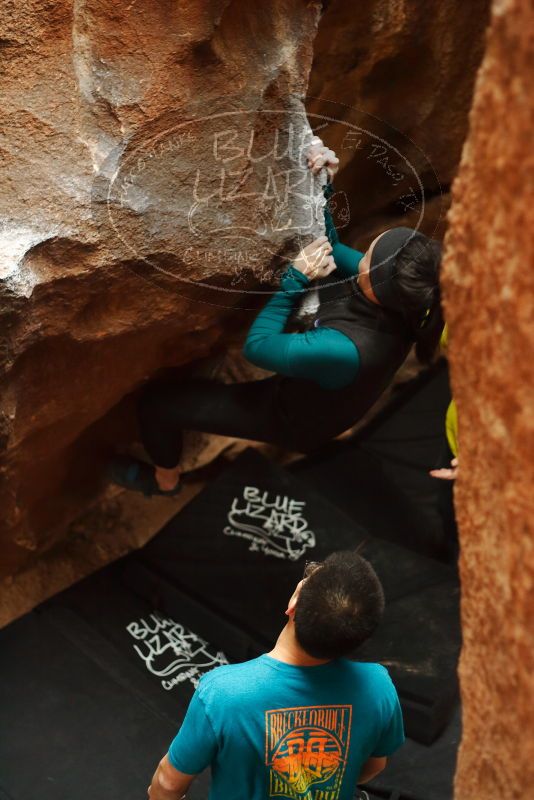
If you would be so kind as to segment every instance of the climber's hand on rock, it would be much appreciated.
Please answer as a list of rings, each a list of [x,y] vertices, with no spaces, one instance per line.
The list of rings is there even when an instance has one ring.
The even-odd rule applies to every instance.
[[[297,257],[293,262],[293,266],[311,280],[319,278],[325,277],[335,270],[336,266],[332,255],[332,247],[327,237],[323,235],[302,249]]]
[[[333,180],[339,168],[339,159],[336,157],[335,152],[323,144],[322,140],[318,137],[313,138],[306,154],[307,160],[307,165],[314,175],[318,175],[322,168],[326,168],[329,180]]]
[[[451,462],[451,467],[433,470],[430,471],[430,475],[435,478],[443,480],[454,480],[457,478],[458,470],[458,459],[454,458]]]

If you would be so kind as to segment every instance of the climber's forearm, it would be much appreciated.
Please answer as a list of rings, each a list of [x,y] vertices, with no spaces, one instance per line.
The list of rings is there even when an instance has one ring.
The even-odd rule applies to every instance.
[[[287,337],[291,335],[283,333],[288,320],[297,301],[310,283],[307,277],[291,266],[281,278],[281,290],[274,295],[258,315],[249,330],[243,350],[245,357],[254,364],[273,371],[283,371],[283,365],[288,344]]]
[[[333,247],[332,253],[336,266],[336,270],[333,274],[334,277],[341,277],[346,278],[357,277],[359,270],[359,264],[364,255],[363,253],[338,241]]]

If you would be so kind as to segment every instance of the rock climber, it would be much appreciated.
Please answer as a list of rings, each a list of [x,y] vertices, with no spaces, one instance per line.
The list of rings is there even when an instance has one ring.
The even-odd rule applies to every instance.
[[[139,420],[142,441],[152,463],[120,455],[111,462],[108,474],[113,482],[148,495],[175,495],[180,489],[182,430],[192,430],[276,444],[297,452],[308,453],[353,426],[372,406],[392,380],[414,343],[420,361],[430,360],[436,350],[442,328],[438,277],[441,254],[440,244],[412,228],[396,227],[378,234],[364,253],[340,243],[328,206],[325,211],[326,235],[305,246],[281,278],[281,289],[272,296],[251,326],[244,347],[244,356],[254,364],[275,373],[271,378],[231,384],[205,379],[152,381],[140,395]],[[340,163],[335,155],[317,136],[307,152],[308,168],[316,175],[324,169],[328,177],[324,190],[328,199],[333,193],[332,182]],[[304,332],[285,332],[287,322],[310,288],[319,286],[319,303]]]

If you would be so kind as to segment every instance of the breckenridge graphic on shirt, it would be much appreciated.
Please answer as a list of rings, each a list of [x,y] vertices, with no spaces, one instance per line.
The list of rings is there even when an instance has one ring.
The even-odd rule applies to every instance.
[[[293,560],[297,560],[308,549],[316,546],[315,534],[308,529],[308,523],[303,514],[305,501],[298,501],[285,495],[273,494],[252,486],[244,486],[243,496],[234,498],[228,515],[228,524],[222,531],[227,535],[249,540],[249,551],[258,551],[266,555]]]
[[[340,705],[326,706],[322,705],[270,710],[265,712],[266,748],[266,765],[269,769],[269,797],[280,797],[292,800],[339,800],[349,751],[352,714],[352,705]]]

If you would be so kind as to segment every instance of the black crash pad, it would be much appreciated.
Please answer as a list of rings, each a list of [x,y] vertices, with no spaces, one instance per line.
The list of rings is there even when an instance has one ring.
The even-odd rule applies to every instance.
[[[443,730],[450,718],[458,695],[457,666],[461,633],[459,618],[459,588],[456,582],[451,581],[427,588],[387,604],[383,621],[375,633],[358,651],[358,659],[366,661],[379,661],[387,667],[401,697],[407,732],[415,740],[424,744],[431,744]]]
[[[450,561],[455,547],[455,532],[450,530],[449,519],[453,514],[452,497],[448,497],[448,514],[444,517],[444,484],[428,475],[431,468],[443,466],[447,447],[445,435],[445,414],[450,398],[446,363],[439,363],[435,368],[396,388],[387,406],[351,439],[332,442],[317,454],[301,459],[291,466],[291,471],[355,520],[372,534],[433,557]]]
[[[195,623],[204,613],[184,595],[180,593],[180,602],[175,605],[172,614],[162,608],[155,597],[142,598],[140,594],[128,590],[122,577],[133,559],[129,556],[85,579],[66,591],[56,596],[43,607],[46,611],[66,609],[73,612],[110,644],[125,662],[153,684],[159,697],[164,699],[169,707],[186,709],[198,679],[205,672],[221,663],[228,663],[224,653],[198,635]],[[70,635],[75,636],[77,631],[71,630]]]
[[[179,642],[183,632],[180,623],[177,640],[169,626],[154,630],[158,609],[129,591],[120,580],[126,571],[132,576],[139,567],[128,557],[72,587],[0,633],[0,799],[5,800],[54,800],[75,797],[80,800],[96,797],[145,797],[145,784],[180,723],[194,687],[189,679],[181,680],[169,690],[162,688],[164,677],[154,675],[134,648],[136,643],[146,657],[141,619],[159,636],[159,669],[166,672],[173,652],[164,656],[168,641]],[[369,798],[412,800],[448,800],[459,733],[455,720],[430,749],[409,740],[389,761],[387,770],[370,785]],[[185,622],[179,611],[185,611],[190,626],[203,613],[180,592],[174,594],[176,618]],[[203,774],[194,784],[189,796],[194,800],[206,800],[210,776]],[[190,668],[182,661],[167,678],[188,672]],[[186,661],[191,664],[202,650],[188,647]],[[379,646],[389,653],[387,638],[383,636]],[[207,646],[212,659],[218,650]],[[142,636],[137,641],[129,631]]]
[[[403,791],[377,788],[366,788],[364,794],[357,795],[357,800],[428,800],[425,798],[420,795],[408,794]]]
[[[180,595],[187,595],[198,604],[197,632],[217,646],[223,647],[230,660],[241,660],[271,648],[285,620],[284,611],[307,560],[321,560],[333,551],[358,547],[374,566],[384,586],[390,616],[398,613],[395,638],[388,639],[387,659],[396,665],[392,673],[403,704],[407,733],[423,742],[431,742],[445,725],[450,711],[450,700],[457,691],[455,668],[459,646],[459,630],[446,603],[458,590],[454,571],[443,564],[368,534],[351,519],[295,477],[251,449],[241,454],[231,467],[210,484],[125,566],[124,579],[129,587],[174,613],[180,608]],[[414,630],[409,617],[395,610],[400,601],[418,604],[417,596],[432,587],[418,616],[418,629]],[[382,661],[387,657],[379,637],[388,635],[378,631],[362,653],[366,660]],[[415,636],[419,643],[415,648],[409,637]],[[439,649],[434,632],[439,629]]]
[[[13,800],[93,800],[97,798],[145,798],[147,785],[157,764],[179,727],[193,690],[191,680],[184,680],[166,692],[161,686],[162,677],[153,675],[133,646],[138,645],[144,656],[147,652],[146,640],[134,639],[127,630],[123,642],[124,623],[137,625],[136,634],[141,635],[141,618],[154,625],[149,608],[117,583],[114,592],[102,591],[108,581],[94,575],[85,582],[82,592],[95,603],[94,619],[90,622],[76,610],[76,587],[0,631],[0,796]],[[207,773],[196,781],[189,795],[195,800],[206,800],[210,778]],[[116,617],[114,603],[121,597],[121,612]],[[96,625],[96,607],[100,604],[100,624]],[[180,673],[175,667],[168,678]],[[190,650],[189,662],[196,660]],[[115,627],[115,635],[105,635],[110,632]]]
[[[453,800],[453,786],[458,746],[461,738],[461,710],[457,704],[450,722],[437,740],[430,747],[408,739],[403,746],[389,758],[385,770],[376,777],[367,788],[371,798],[388,798],[392,797],[411,798],[415,800]]]

